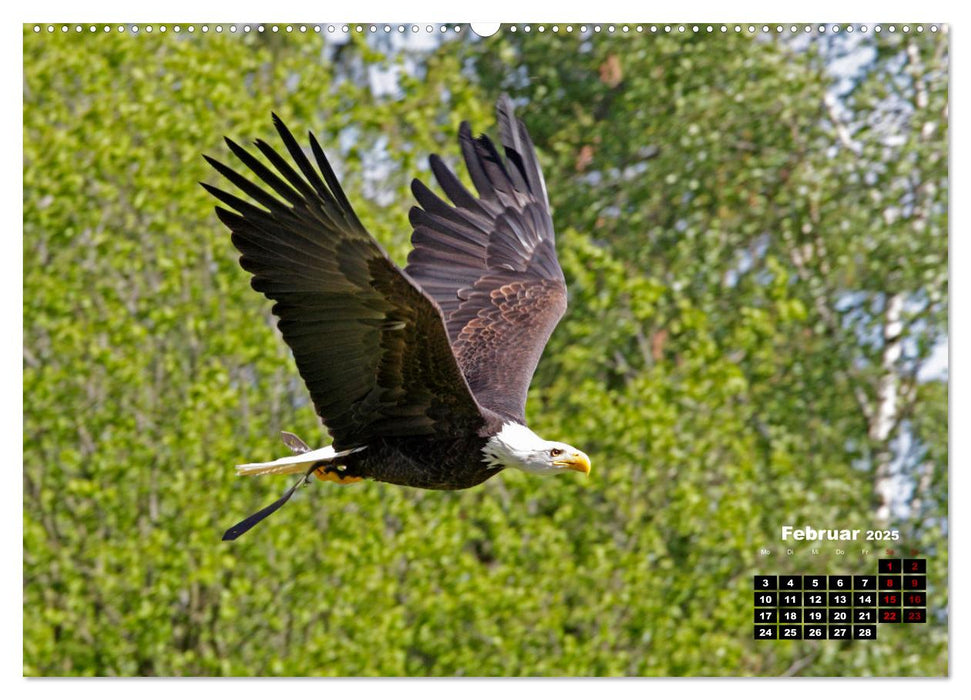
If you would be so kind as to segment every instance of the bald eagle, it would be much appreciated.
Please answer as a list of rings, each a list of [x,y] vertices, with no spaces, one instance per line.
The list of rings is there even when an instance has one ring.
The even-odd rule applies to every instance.
[[[567,306],[565,280],[557,258],[546,185],[525,125],[515,117],[511,101],[504,95],[496,105],[504,159],[487,136],[474,138],[466,121],[459,128],[460,149],[478,196],[471,193],[437,155],[429,157],[432,172],[451,204],[440,198],[416,178],[411,188],[419,206],[410,209],[413,248],[403,271],[364,228],[347,199],[318,141],[309,133],[310,150],[317,168],[276,114],[272,117],[290,161],[260,139],[254,144],[277,172],[227,137],[228,149],[262,182],[262,186],[207,155],[206,160],[256,205],[204,182],[203,186],[229,209],[216,206],[217,217],[230,229],[242,268],[252,274],[251,286],[275,302],[272,310],[318,413],[334,442],[315,451],[289,432],[283,441],[296,454],[270,462],[238,465],[238,475],[301,473],[301,478],[279,500],[229,529],[222,539],[235,539],[283,505],[298,487],[316,478],[342,484],[368,479],[427,489],[455,490],[473,487],[509,467],[536,474],[591,470],[588,456],[568,444],[544,440],[526,426],[524,409],[529,385],[543,349]]]

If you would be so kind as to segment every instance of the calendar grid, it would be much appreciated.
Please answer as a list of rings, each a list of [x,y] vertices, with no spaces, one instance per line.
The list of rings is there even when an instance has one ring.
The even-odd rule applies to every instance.
[[[844,639],[863,640],[876,639],[879,624],[926,623],[926,559],[879,559],[876,574],[799,575],[795,574],[759,574],[754,577],[754,636],[755,640]]]

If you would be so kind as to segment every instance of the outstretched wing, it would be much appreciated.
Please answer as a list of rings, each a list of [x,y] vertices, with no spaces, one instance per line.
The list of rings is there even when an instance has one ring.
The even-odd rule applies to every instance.
[[[445,317],[448,334],[460,366],[478,402],[509,419],[525,423],[524,408],[529,384],[545,345],[566,308],[566,289],[563,274],[557,259],[554,234],[545,184],[531,140],[523,123],[515,118],[511,101],[504,95],[497,104],[500,139],[505,151],[505,162],[487,136],[473,138],[468,123],[460,125],[459,140],[466,165],[479,196],[472,195],[438,156],[431,156],[430,163],[434,176],[452,204],[441,199],[418,179],[411,184],[419,206],[411,210],[413,248],[405,271],[437,302]]]
[[[309,136],[318,171],[276,114],[274,123],[298,171],[263,140],[255,144],[277,172],[227,138],[229,149],[263,182],[261,187],[218,161],[206,157],[215,169],[260,206],[209,185],[202,185],[232,210],[216,207],[218,217],[232,230],[232,241],[241,254],[240,265],[252,274],[252,287],[276,302],[272,309],[283,337],[292,350],[299,371],[338,450],[359,445],[381,436],[458,433],[479,428],[482,414],[453,355],[441,312],[435,303],[399,269],[364,228],[353,211],[315,137]]]

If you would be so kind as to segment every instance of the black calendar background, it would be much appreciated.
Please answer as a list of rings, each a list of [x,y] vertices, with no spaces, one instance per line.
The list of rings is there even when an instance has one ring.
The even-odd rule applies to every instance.
[[[855,543],[802,545],[761,548],[758,567],[749,581],[751,622],[748,630],[755,645],[780,646],[804,649],[806,654],[830,645],[851,656],[859,655],[861,665],[866,659],[865,645],[876,640],[891,640],[900,649],[917,648],[947,632],[947,557],[928,554],[915,547],[865,547]]]

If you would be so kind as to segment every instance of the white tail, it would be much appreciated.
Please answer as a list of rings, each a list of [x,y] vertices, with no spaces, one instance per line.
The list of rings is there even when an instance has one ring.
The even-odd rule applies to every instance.
[[[322,461],[327,462],[338,456],[332,445],[316,450],[281,458],[271,462],[236,465],[236,474],[242,476],[252,476],[268,474],[285,474],[306,473],[314,463]]]

